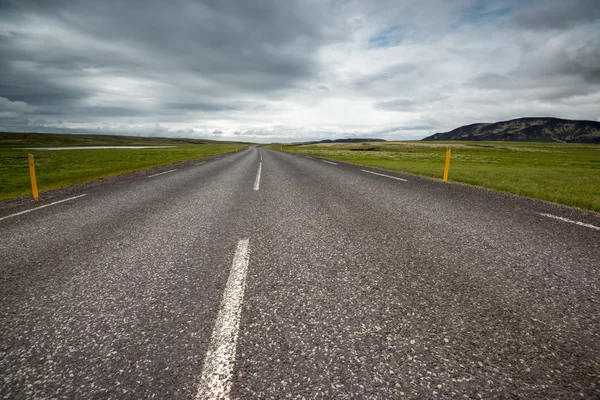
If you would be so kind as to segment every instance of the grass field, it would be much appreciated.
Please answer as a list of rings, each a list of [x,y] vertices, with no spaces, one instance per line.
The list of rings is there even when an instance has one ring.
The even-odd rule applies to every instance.
[[[203,141],[199,140],[148,138],[90,135],[19,134],[8,134],[0,133],[0,199],[8,198],[31,193],[27,157],[28,152],[34,154],[39,191],[66,186],[90,180],[184,161],[204,158],[244,148],[246,144]],[[102,146],[149,145],[178,146],[174,148],[70,150],[14,150],[15,147],[38,147],[81,146]]]
[[[442,179],[446,147],[452,144],[452,153],[449,180],[544,200],[593,211],[600,212],[600,145],[518,142],[381,142],[342,144],[284,145],[283,150],[322,157],[341,161]],[[277,146],[270,146],[275,149],[281,149]]]
[[[128,136],[106,135],[57,134],[45,133],[12,133],[0,132],[0,148],[31,147],[57,147],[80,146],[142,146],[146,145],[153,146],[179,146],[193,144],[220,143],[228,143],[226,142],[217,142],[198,139],[176,138],[163,138]]]

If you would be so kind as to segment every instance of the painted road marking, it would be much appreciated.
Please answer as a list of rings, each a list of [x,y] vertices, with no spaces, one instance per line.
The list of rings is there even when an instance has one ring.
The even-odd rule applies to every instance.
[[[337,163],[325,160],[320,160],[323,162],[335,165],[337,165]]]
[[[263,159],[262,153],[260,156],[260,161],[264,160]]]
[[[155,174],[148,176],[148,178],[150,178],[165,174],[176,171],[178,169],[174,169],[172,170],[171,170]]]
[[[211,341],[205,359],[197,394],[195,400],[229,399],[232,382],[232,376],[235,360],[237,339],[244,295],[249,258],[249,238],[239,241],[223,296],[218,316],[212,334]]]
[[[254,185],[254,191],[258,191],[259,190],[260,180],[261,176],[262,162],[260,162]]]
[[[407,180],[402,178],[397,177],[384,174],[378,173],[372,171],[364,170],[361,169],[362,172],[368,173],[376,175],[393,179],[402,181],[407,182]]]
[[[195,165],[199,165],[205,163],[205,161],[200,162],[193,164]]]
[[[538,213],[539,215],[559,220],[565,222],[571,223],[589,228],[597,230],[600,230],[600,227],[578,221],[576,221],[561,217],[550,214],[542,213]]]
[[[41,209],[54,205],[64,202],[72,200],[86,196],[88,194],[83,194],[77,196],[57,201],[41,206],[31,209],[23,211],[6,216],[0,218],[0,221],[6,219],[20,215],[33,211]]]

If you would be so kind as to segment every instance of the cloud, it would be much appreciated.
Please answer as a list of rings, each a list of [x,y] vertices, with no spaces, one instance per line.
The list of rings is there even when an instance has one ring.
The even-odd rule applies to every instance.
[[[539,0],[535,1],[531,1],[529,5],[522,10],[519,10],[514,17],[514,22],[517,26],[528,29],[537,30],[564,30],[581,24],[592,23],[597,23],[600,18],[600,8],[596,0],[570,0],[566,2],[562,0]]]
[[[358,90],[377,88],[384,88],[412,81],[423,74],[423,69],[418,63],[400,63],[389,66],[387,66],[376,72],[363,75],[354,81],[354,85]]]
[[[594,0],[475,1],[365,0],[266,0],[258,2],[180,0],[174,3],[155,0],[118,2],[52,0],[41,2],[0,1],[0,129],[182,136],[265,141],[289,141],[376,134],[392,139],[424,137],[431,131],[447,131],[463,124],[533,115],[546,115],[567,118],[600,119],[600,9]]]
[[[380,31],[373,37],[369,39],[369,44],[375,47],[385,47],[394,46],[400,44],[401,42],[400,34],[401,26],[395,25],[396,26],[391,26]]]
[[[235,110],[239,108],[234,104],[220,104],[208,101],[206,102],[199,102],[192,101],[188,102],[178,102],[165,104],[167,108],[173,110],[191,111],[210,112],[222,111],[231,110]]]
[[[28,104],[22,101],[11,101],[8,99],[0,96],[0,120],[12,120],[20,118],[27,112],[30,108]]]
[[[217,136],[222,135],[223,135],[223,131],[219,130],[214,130],[212,133],[212,134]]]
[[[591,95],[598,92],[600,85],[600,41],[595,36],[590,36],[592,28],[581,28],[556,35],[538,47],[528,49],[522,53],[519,63],[512,69],[503,74],[488,72],[477,75],[471,82],[475,88],[513,95],[533,101],[559,102],[566,98]]]
[[[406,98],[400,98],[402,99],[397,99],[389,101],[381,102],[376,103],[376,107],[383,110],[394,111],[406,111],[411,110],[413,105],[414,105],[414,101],[410,99]]]

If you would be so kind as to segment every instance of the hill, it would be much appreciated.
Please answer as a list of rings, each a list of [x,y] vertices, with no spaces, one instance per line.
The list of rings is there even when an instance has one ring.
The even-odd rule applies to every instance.
[[[422,140],[454,140],[477,141],[537,141],[579,143],[600,143],[600,122],[580,120],[568,120],[556,118],[544,117],[522,118],[493,123],[480,123],[463,126],[448,132],[435,134]]]
[[[81,146],[152,146],[160,145],[175,146],[181,146],[193,144],[217,144],[234,143],[226,141],[217,141],[202,139],[180,138],[148,137],[111,135],[89,134],[65,134],[43,133],[34,133],[0,132],[0,148],[27,147],[58,147]]]
[[[327,139],[319,141],[305,142],[297,143],[300,144],[318,144],[325,143],[323,144],[332,143],[351,143],[374,142],[385,142],[386,140],[378,138],[344,138],[342,139]]]

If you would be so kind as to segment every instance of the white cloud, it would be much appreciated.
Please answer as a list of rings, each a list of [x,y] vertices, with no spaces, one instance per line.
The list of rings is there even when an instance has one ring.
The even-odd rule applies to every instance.
[[[31,110],[27,103],[20,101],[11,101],[8,99],[0,96],[0,120],[10,120],[20,118],[28,111]]]

